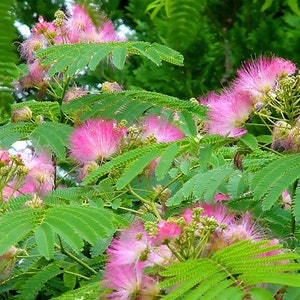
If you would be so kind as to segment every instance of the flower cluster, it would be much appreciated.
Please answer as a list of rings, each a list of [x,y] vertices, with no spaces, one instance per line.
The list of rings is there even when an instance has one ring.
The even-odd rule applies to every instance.
[[[142,144],[166,142],[182,139],[184,135],[176,125],[166,119],[153,115],[151,115],[144,118],[137,126],[133,125],[127,128],[115,120],[110,120],[101,118],[89,119],[77,127],[74,130],[70,137],[70,156],[76,161],[83,164],[79,177],[82,179],[91,171],[97,168],[98,164],[110,158],[117,153],[128,150],[128,147],[136,147]],[[151,168],[155,168],[157,161],[156,159],[149,167]]]
[[[12,155],[7,150],[1,150],[1,164],[0,171],[2,176],[1,189],[1,196],[3,201],[7,201],[12,198],[24,194],[33,194],[34,196],[32,201],[27,203],[29,205],[38,206],[42,204],[42,203],[39,197],[45,195],[54,188],[54,180],[55,168],[50,156],[46,151],[39,154],[30,155],[30,157],[22,156],[20,154]]]
[[[284,80],[296,72],[296,67],[291,61],[276,57],[269,58],[265,57],[261,57],[256,61],[250,61],[245,63],[237,72],[237,77],[228,89],[224,89],[221,94],[211,93],[205,98],[200,98],[199,102],[209,108],[208,113],[208,119],[204,124],[204,130],[211,134],[218,134],[224,136],[235,137],[239,137],[248,132],[243,125],[252,114],[258,114],[269,106],[274,107],[273,103],[274,98],[278,101],[278,93],[281,81]],[[269,113],[265,115],[261,113],[260,116],[268,117]]]
[[[55,13],[55,20],[48,22],[41,16],[39,17],[38,22],[32,29],[30,37],[21,44],[21,56],[26,60],[29,71],[28,75],[21,78],[19,83],[21,88],[28,88],[34,86],[41,88],[47,85],[46,75],[49,67],[43,66],[34,56],[37,50],[56,44],[71,44],[83,42],[90,42],[97,43],[115,41],[121,41],[125,39],[120,37],[115,30],[113,24],[110,20],[102,22],[100,26],[96,27],[89,15],[84,8],[85,7],[75,4],[69,14],[67,15],[62,11],[60,10]]]
[[[242,240],[250,240],[257,241],[263,239],[263,233],[259,231],[249,212],[237,216],[220,202],[213,203],[199,203],[192,208],[185,209],[180,215],[171,217],[166,220],[160,220],[156,222],[144,222],[138,221],[134,223],[127,229],[121,231],[120,235],[113,240],[107,250],[108,258],[104,274],[103,285],[112,291],[107,295],[107,299],[155,299],[159,295],[165,294],[169,291],[160,290],[158,284],[162,279],[159,274],[160,269],[176,262],[203,257],[208,257],[218,250],[222,248]],[[265,255],[272,255],[278,253],[276,252],[265,253]],[[276,244],[279,240],[271,240],[271,244]]]

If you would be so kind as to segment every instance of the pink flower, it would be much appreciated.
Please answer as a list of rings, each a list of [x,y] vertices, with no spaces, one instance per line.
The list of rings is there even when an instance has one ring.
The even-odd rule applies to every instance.
[[[283,251],[279,249],[274,249],[276,250],[270,250],[272,251],[265,252],[257,256],[262,257],[266,257],[274,255],[277,255],[283,253]],[[268,244],[263,246],[264,247],[272,246],[274,245],[278,245],[280,241],[277,239],[271,239]],[[288,263],[288,261],[287,260],[283,260],[279,263]]]
[[[64,102],[69,102],[74,99],[81,97],[89,93],[87,92],[89,91],[82,89],[84,88],[73,87],[75,88],[70,89],[65,95],[63,99]]]
[[[220,203],[214,204],[203,202],[204,203],[200,203],[200,207],[204,209],[202,215],[204,216],[213,217],[220,225],[221,223],[224,224],[229,225],[233,223],[234,221],[234,216],[225,206]]]
[[[273,89],[276,83],[276,80],[280,77],[293,74],[296,70],[296,66],[291,62],[282,58],[274,57],[270,58],[266,57],[260,57],[255,61],[249,61],[244,64],[242,68],[237,71],[237,78],[234,83],[234,88],[240,91],[248,92],[252,95],[254,103],[258,103],[265,102],[267,94]]]
[[[35,192],[41,195],[43,195],[52,190],[54,186],[54,177],[55,169],[52,161],[50,156],[47,152],[43,152],[43,153],[33,156],[30,161],[24,162],[29,169],[29,171],[25,178],[25,183],[19,190],[23,193],[30,193]]]
[[[65,31],[67,34],[67,43],[89,42],[92,41],[90,37],[95,35],[96,33],[96,29],[90,17],[83,7],[78,5],[74,5],[71,17],[67,19],[65,26]]]
[[[10,162],[11,161],[9,152],[7,151],[9,150],[5,150],[0,148],[0,167],[3,166],[8,165]]]
[[[175,257],[170,249],[167,245],[161,245],[157,246],[152,246],[148,255],[146,263],[148,264],[149,262],[149,266],[157,265],[162,266],[168,265],[173,262],[177,261],[176,257]]]
[[[208,114],[207,113],[208,119],[204,124],[204,129],[210,134],[218,134],[224,136],[235,137],[239,137],[245,134],[247,131],[242,127],[248,118],[251,113],[253,109],[252,101],[250,95],[246,93],[239,93],[234,90],[227,90],[222,94],[210,93],[206,99],[199,99],[200,103],[209,107]]]
[[[143,257],[147,252],[149,245],[149,238],[148,234],[144,229],[142,222],[135,222],[129,229],[121,231],[120,237],[115,238],[112,242],[106,252],[109,254],[109,260],[112,265],[117,265],[132,264],[136,262],[142,258],[143,261],[147,257]]]
[[[45,43],[45,39],[42,35],[36,34],[32,34],[30,37],[21,44],[21,56],[28,60],[26,61],[29,62],[33,62],[34,60],[34,56],[35,52],[44,46],[46,42]]]
[[[94,161],[107,158],[116,153],[119,148],[119,144],[121,139],[124,134],[124,128],[120,128],[115,120],[108,120],[97,118],[99,119],[90,119],[85,122],[80,126],[75,129],[71,135],[70,140],[71,155],[77,160],[81,162]]]
[[[5,202],[14,197],[21,195],[21,193],[17,190],[15,189],[18,188],[14,186],[17,184],[13,181],[9,181],[6,186],[2,189],[2,200]]]
[[[215,195],[214,200],[215,203],[224,201],[225,200],[230,200],[230,196],[228,195],[217,192]]]
[[[167,120],[155,115],[151,115],[151,116],[146,117],[143,122],[143,134],[142,139],[145,139],[150,136],[154,136],[155,137],[157,142],[169,142],[177,140],[184,138],[184,135],[179,128],[174,125],[168,121]]]
[[[180,226],[173,222],[162,220],[160,220],[157,225],[158,229],[158,231],[156,235],[151,239],[152,243],[157,244],[162,244],[166,241],[176,238],[180,236],[182,232],[182,230]]]
[[[38,20],[39,22],[35,24],[36,25],[32,28],[32,32],[36,34],[42,34],[46,36],[51,36],[55,37],[57,28],[53,22],[46,22],[43,17],[44,16],[39,16]]]
[[[154,299],[158,295],[159,291],[156,280],[149,276],[144,274],[143,271],[146,265],[142,262],[137,262],[134,264],[130,264],[118,266],[110,264],[106,264],[106,269],[104,275],[103,285],[107,288],[114,290],[109,294],[107,296],[108,299],[124,300],[133,299],[147,300]]]
[[[29,64],[28,65],[29,70],[29,74],[25,76],[24,76],[20,79],[20,83],[22,87],[26,88],[39,85],[43,82],[46,75],[46,73],[49,67],[42,66],[37,59],[35,61]]]
[[[190,208],[185,209],[182,213],[182,216],[187,224],[191,223],[193,219],[193,210]]]
[[[103,42],[120,41],[124,41],[127,39],[125,38],[120,38],[114,28],[113,23],[109,20],[104,23],[103,26],[98,28],[98,36],[97,41],[99,42]]]
[[[257,240],[260,238],[260,234],[258,231],[258,229],[253,221],[252,216],[249,212],[247,212],[241,216],[239,221],[232,222],[232,223],[227,225],[229,226],[223,231],[223,235],[225,239],[229,245],[239,241],[246,240],[246,239]]]

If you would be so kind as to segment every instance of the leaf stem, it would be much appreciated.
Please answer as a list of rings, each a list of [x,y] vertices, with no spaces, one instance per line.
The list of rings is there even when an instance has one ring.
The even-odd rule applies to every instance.
[[[59,239],[60,245],[59,245],[55,243],[54,245],[57,249],[61,251],[62,254],[64,254],[76,262],[90,271],[94,274],[98,274],[99,273],[87,264],[71,253],[65,249],[64,248],[61,241],[61,240],[60,236]]]
[[[150,208],[157,218],[159,220],[161,220],[162,219],[159,212],[158,211],[154,201],[151,201],[146,199],[142,197],[133,190],[130,184],[127,185],[127,186],[130,193],[144,204],[150,207]]]

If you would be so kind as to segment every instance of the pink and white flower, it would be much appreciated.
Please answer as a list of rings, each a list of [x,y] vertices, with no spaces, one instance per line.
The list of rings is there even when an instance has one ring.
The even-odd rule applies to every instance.
[[[122,300],[135,299],[146,300],[155,299],[159,292],[158,284],[156,280],[148,275],[144,274],[145,263],[141,262],[137,262],[133,264],[119,265],[118,267],[117,265],[107,264],[106,269],[104,275],[103,285],[107,288],[114,290],[109,294],[107,296],[108,299]]]
[[[160,220],[157,225],[158,231],[155,236],[151,239],[151,242],[155,244],[162,244],[166,241],[168,241],[172,239],[174,239],[180,236],[182,232],[182,230],[180,226],[173,222],[162,220]]]
[[[208,106],[209,109],[207,115],[208,119],[204,123],[204,130],[211,134],[218,134],[224,136],[235,137],[239,137],[245,134],[247,131],[243,126],[246,121],[249,117],[253,109],[252,99],[248,93],[240,93],[235,90],[227,90],[222,94],[210,93],[207,97],[203,99],[199,99],[199,102],[203,105]]]
[[[142,261],[146,259],[145,255],[147,255],[147,250],[150,245],[150,239],[148,234],[145,230],[141,222],[134,222],[130,228],[121,232],[120,236],[114,239],[107,250],[108,255],[109,254],[110,258],[109,260],[111,265],[119,265],[132,264],[138,261],[143,257]]]
[[[247,92],[251,94],[254,104],[264,103],[266,102],[268,93],[276,86],[276,82],[278,78],[292,74],[296,71],[296,67],[291,61],[276,57],[268,58],[270,57],[260,57],[255,61],[249,61],[244,64],[241,69],[237,70],[237,77],[234,83],[234,88],[239,91],[243,92]]]
[[[154,136],[157,142],[169,142],[181,139],[185,136],[181,130],[176,126],[167,120],[161,117],[154,115],[152,115],[145,118],[142,125],[143,127],[142,139],[146,139],[150,136]]]
[[[95,119],[90,119],[86,121],[81,125],[75,129],[71,135],[70,140],[71,156],[80,162],[95,161],[104,159],[108,158],[117,152],[119,148],[121,140],[124,134],[124,128],[119,127],[115,120],[109,120],[99,118]]]

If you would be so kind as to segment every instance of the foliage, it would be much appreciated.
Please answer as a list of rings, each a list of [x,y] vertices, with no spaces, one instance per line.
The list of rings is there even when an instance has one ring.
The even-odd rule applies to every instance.
[[[1,5],[0,13],[5,24],[2,34],[0,85],[1,96],[0,159],[0,299],[100,299],[120,293],[123,299],[137,299],[146,295],[151,299],[219,299],[220,295],[225,299],[298,299],[295,290],[300,287],[299,266],[300,212],[299,162],[299,132],[300,80],[296,66],[286,58],[300,62],[298,50],[299,10],[296,1],[195,1],[132,0],[125,2],[114,0],[89,5],[91,1],[83,1],[72,14],[58,10],[52,23],[50,13],[36,24],[27,11],[44,12],[46,3],[7,1]],[[16,36],[12,26],[16,19],[34,27],[31,36],[20,45],[23,61],[15,65],[17,59],[12,43]],[[115,19],[115,25],[126,24],[133,30],[127,40],[119,38],[104,13]],[[261,54],[271,53],[277,56],[260,57],[240,67],[241,60]],[[59,1],[49,1],[49,11],[55,5],[63,9],[65,4]],[[219,91],[198,99],[212,88]],[[16,9],[16,15],[12,14],[12,4]]]

